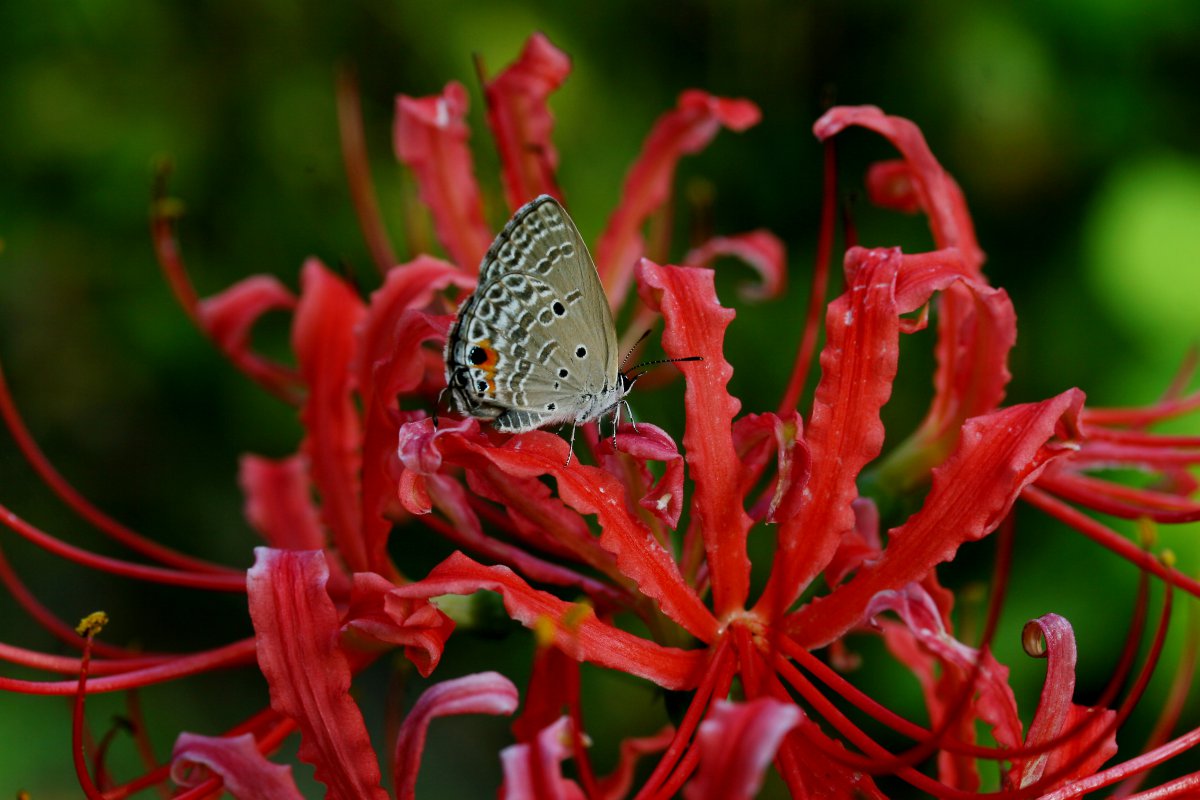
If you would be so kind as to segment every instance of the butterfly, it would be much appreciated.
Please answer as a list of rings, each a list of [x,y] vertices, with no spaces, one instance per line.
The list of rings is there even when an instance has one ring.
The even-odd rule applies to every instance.
[[[622,405],[629,411],[626,396],[640,375],[620,370],[615,324],[597,269],[574,222],[556,199],[543,194],[517,210],[492,243],[482,261],[477,290],[462,303],[446,340],[445,353],[446,388],[455,409],[461,414],[487,420],[499,431],[517,433],[557,424],[572,424],[572,445],[576,427],[612,412],[615,432]],[[669,361],[699,360],[693,357]]]

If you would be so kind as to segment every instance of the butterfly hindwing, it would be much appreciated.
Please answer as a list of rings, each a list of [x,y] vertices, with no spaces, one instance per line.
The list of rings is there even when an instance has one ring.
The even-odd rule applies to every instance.
[[[593,261],[577,229],[557,200],[544,195],[520,208],[491,245],[481,264],[479,287],[461,306],[446,343],[447,385],[460,412],[488,419],[500,430],[518,432],[558,422],[576,422],[593,418],[613,404],[618,386],[615,326]]]

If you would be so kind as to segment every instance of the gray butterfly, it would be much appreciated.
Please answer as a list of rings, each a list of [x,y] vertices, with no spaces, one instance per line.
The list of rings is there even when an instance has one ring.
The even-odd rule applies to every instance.
[[[634,381],[618,370],[616,327],[593,261],[573,221],[554,198],[544,194],[519,209],[493,242],[481,264],[478,289],[462,303],[448,336],[445,352],[447,388],[457,412],[491,421],[498,431],[522,432],[558,423],[582,424],[613,410],[615,417]]]
[[[619,369],[615,325],[596,267],[576,226],[561,205],[552,196],[542,195],[520,208],[495,239],[482,261],[477,290],[462,303],[447,338],[445,353],[447,390],[458,413],[492,421],[494,428],[506,432],[523,432],[554,424],[572,423],[572,443],[576,426],[613,412],[615,431],[624,399],[641,373],[630,375]]]

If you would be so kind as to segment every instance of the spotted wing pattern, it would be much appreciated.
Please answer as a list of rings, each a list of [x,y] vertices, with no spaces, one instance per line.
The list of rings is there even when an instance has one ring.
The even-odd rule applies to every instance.
[[[556,423],[589,421],[614,406],[622,395],[617,363],[615,326],[595,265],[574,223],[555,199],[545,194],[520,208],[494,241],[482,261],[478,289],[462,303],[448,337],[445,351],[447,386],[458,412],[492,421],[497,430],[520,432]]]

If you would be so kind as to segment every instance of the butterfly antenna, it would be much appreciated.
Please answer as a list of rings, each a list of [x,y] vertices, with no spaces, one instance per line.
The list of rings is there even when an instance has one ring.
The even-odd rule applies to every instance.
[[[645,374],[653,367],[661,365],[674,363],[703,361],[703,357],[696,355],[694,356],[654,360],[636,365],[629,371],[642,370],[629,378],[631,383]]]
[[[632,356],[638,347],[650,334],[651,330],[647,329],[635,342],[630,348],[621,363],[621,369],[623,370],[625,365]]]

